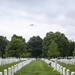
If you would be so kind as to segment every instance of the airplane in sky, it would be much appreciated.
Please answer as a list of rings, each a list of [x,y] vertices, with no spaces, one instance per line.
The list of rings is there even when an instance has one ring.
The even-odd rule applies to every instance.
[[[29,24],[29,26],[37,26],[34,24]]]

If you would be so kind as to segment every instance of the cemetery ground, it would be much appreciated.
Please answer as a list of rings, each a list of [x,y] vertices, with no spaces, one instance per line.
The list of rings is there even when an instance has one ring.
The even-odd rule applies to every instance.
[[[75,73],[75,65],[68,64],[61,62],[57,62],[62,66],[67,68],[65,69],[69,69],[72,73],[73,70]]]
[[[8,64],[0,65],[0,72],[4,73],[4,69],[8,69],[8,67],[10,67],[19,63],[23,61],[17,61],[19,62],[15,62]]]
[[[32,61],[32,62],[28,64],[20,70],[15,73],[15,75],[62,75],[60,73],[56,71],[45,62],[41,60],[36,60]]]
[[[46,60],[41,59],[43,60],[39,59],[41,60],[37,59],[38,60],[32,59],[27,59],[23,60],[19,60],[15,62],[8,64],[6,64],[0,65],[0,72],[3,72],[1,73],[3,74],[0,73],[0,75],[5,75],[9,74],[7,75],[75,75],[75,66],[74,62],[73,64],[71,63],[75,61],[73,59],[71,60],[65,59],[67,60],[62,59],[64,62],[63,62],[59,60],[58,61],[57,63],[60,65],[57,66],[57,70],[55,70],[54,71],[54,67],[56,69],[56,64],[55,64],[57,60],[58,59],[53,59],[53,62],[52,60],[44,59]],[[7,69],[7,73],[4,72],[4,69]],[[12,70],[11,66],[14,66],[13,71]],[[10,67],[11,69],[10,73],[8,69]],[[51,67],[49,64],[51,61]],[[68,73],[68,68],[70,70]],[[65,62],[66,60],[68,62]],[[69,60],[70,63],[68,63]],[[61,67],[62,65],[62,69]],[[64,68],[65,66],[65,70]]]

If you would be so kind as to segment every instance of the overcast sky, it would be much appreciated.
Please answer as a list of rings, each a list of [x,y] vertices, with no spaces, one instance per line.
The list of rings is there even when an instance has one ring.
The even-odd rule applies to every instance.
[[[9,39],[10,41],[10,39],[13,35],[14,34],[22,36],[27,40],[25,41],[28,41],[30,37],[39,35],[41,38],[45,37],[46,33],[51,31],[55,32],[58,31],[65,34],[65,35],[68,39],[75,40],[75,0],[0,0],[0,35],[6,36],[8,40]],[[34,26],[31,26],[31,24],[34,24]]]

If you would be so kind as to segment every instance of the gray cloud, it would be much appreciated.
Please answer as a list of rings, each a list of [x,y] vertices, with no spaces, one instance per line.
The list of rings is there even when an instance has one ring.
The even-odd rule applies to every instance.
[[[1,26],[0,34],[3,33],[1,34],[6,34],[6,32],[10,34],[7,34],[7,37],[9,37],[9,35],[15,33],[21,35],[21,34],[28,39],[28,37],[30,37],[34,35],[41,35],[39,36],[44,37],[47,32],[50,31],[60,31],[64,33],[65,35],[66,33],[66,36],[70,38],[74,38],[74,33],[75,35],[74,31],[71,30],[75,30],[75,13],[74,15],[75,11],[75,0],[0,0],[0,28]],[[31,23],[33,23],[37,25],[35,28],[32,28],[28,26]],[[25,36],[24,34],[23,32],[25,32]],[[39,28],[41,30],[39,31]],[[10,31],[10,32],[8,31],[9,29]],[[40,32],[41,32],[42,33],[38,33]],[[22,32],[19,32],[20,31]]]

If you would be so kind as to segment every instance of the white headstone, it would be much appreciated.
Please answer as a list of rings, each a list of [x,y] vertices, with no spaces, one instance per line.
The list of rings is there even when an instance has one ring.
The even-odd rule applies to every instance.
[[[59,59],[55,58],[55,70],[57,70],[57,66],[58,60]]]
[[[11,69],[11,74],[14,75],[14,66],[12,66]]]
[[[63,75],[66,75],[66,68],[64,66],[63,71]]]
[[[66,72],[66,75],[70,75],[70,71],[69,68]]]
[[[75,75],[75,72],[71,72],[71,75]]]
[[[64,67],[60,66],[60,73],[63,74],[63,68]]]
[[[16,74],[16,65],[14,65],[14,71]]]
[[[4,75],[7,75],[7,69],[4,69]]]
[[[0,75],[2,75],[2,72],[0,72]]]
[[[8,75],[11,75],[11,68],[9,66],[8,71]]]

